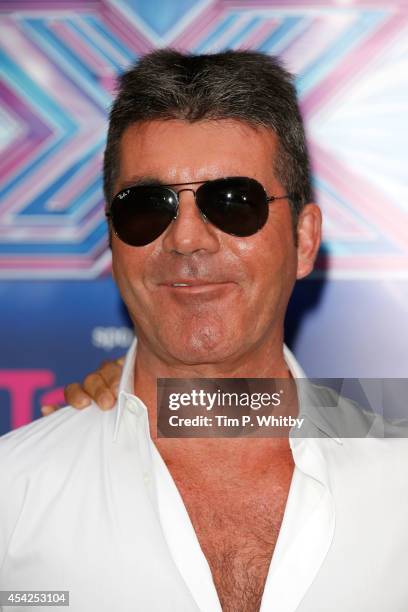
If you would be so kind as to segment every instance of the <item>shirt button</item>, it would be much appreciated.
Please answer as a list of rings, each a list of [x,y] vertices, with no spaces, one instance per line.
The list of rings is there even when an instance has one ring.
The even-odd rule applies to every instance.
[[[144,472],[143,477],[144,482],[146,485],[150,484],[151,480],[150,476],[148,472]]]
[[[143,415],[143,410],[137,403],[137,402],[130,399],[128,399],[126,403],[126,406],[128,410],[134,414],[137,418],[141,418]]]

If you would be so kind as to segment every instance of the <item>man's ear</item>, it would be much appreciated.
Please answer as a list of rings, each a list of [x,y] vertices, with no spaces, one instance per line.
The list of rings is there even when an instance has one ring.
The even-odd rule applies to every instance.
[[[315,203],[309,203],[303,208],[299,214],[297,226],[297,237],[298,241],[297,248],[297,280],[307,276],[313,270],[314,264],[321,241],[321,233],[322,217],[320,208]]]

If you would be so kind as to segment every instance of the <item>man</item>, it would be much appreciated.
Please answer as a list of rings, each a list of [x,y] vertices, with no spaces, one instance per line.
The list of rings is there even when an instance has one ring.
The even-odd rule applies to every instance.
[[[128,610],[190,612],[235,611],[378,612],[407,610],[408,590],[405,584],[406,534],[401,532],[408,502],[401,458],[407,456],[405,443],[395,440],[341,440],[322,424],[324,438],[299,438],[166,439],[156,437],[156,378],[302,378],[303,372],[283,343],[283,320],[294,282],[311,271],[320,241],[320,210],[312,200],[303,128],[291,79],[276,60],[258,53],[228,52],[211,56],[187,56],[171,51],[158,51],[146,56],[123,77],[111,114],[104,169],[104,184],[112,248],[113,275],[134,323],[137,340],[127,355],[115,409],[103,413],[94,405],[80,412],[69,407],[3,437],[0,447],[2,497],[0,505],[0,585],[2,589],[69,589],[72,611]]]

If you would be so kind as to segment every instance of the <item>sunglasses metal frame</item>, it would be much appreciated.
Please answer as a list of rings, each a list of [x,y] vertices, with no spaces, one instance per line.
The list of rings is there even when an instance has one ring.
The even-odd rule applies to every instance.
[[[292,201],[293,197],[291,194],[286,194],[279,196],[271,195],[270,197],[261,183],[256,179],[250,177],[236,176],[231,177],[223,177],[202,181],[193,181],[178,183],[171,183],[167,184],[157,183],[144,183],[142,182],[131,185],[119,191],[112,200],[109,210],[105,212],[105,217],[112,219],[113,217],[111,212],[112,206],[116,198],[133,188],[142,187],[152,187],[169,189],[176,197],[176,206],[175,213],[173,220],[177,219],[179,212],[180,203],[179,198],[180,193],[188,191],[193,193],[195,202],[200,214],[205,221],[217,226],[211,222],[198,206],[196,196],[197,191],[205,185],[220,181],[239,179],[254,181],[261,187],[265,196],[265,204],[278,200],[287,199]],[[183,187],[186,185],[200,185],[199,189],[181,189],[177,191],[171,188],[179,186]],[[115,234],[121,240],[122,240],[117,231],[112,221],[112,227]],[[229,232],[225,232],[232,236]],[[217,228],[223,231],[221,228]]]

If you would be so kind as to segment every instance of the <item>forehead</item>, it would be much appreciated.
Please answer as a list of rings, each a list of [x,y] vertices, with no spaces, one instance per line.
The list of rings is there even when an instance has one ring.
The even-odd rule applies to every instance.
[[[250,176],[266,183],[272,180],[272,171],[278,143],[275,133],[263,127],[255,128],[245,123],[234,120],[209,120],[190,123],[183,120],[159,120],[133,124],[125,130],[120,143],[120,167],[118,183],[147,177],[173,183],[215,178],[222,176]]]

